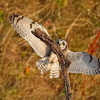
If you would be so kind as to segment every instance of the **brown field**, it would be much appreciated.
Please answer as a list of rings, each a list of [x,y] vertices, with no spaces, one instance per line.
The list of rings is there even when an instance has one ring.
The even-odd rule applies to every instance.
[[[68,43],[69,49],[73,51],[84,51],[86,52],[92,49],[94,56],[100,58],[100,48],[98,44],[100,44],[100,38],[94,38],[98,35],[97,34],[100,29],[100,0],[1,0],[0,3],[0,100],[65,100],[65,93],[64,86],[63,77],[61,74],[60,78],[54,79],[50,79],[49,76],[49,72],[43,75],[40,74],[40,72],[35,64],[36,61],[40,59],[40,58],[34,51],[26,41],[15,32],[13,28],[8,21],[8,16],[12,13],[14,13],[22,15],[34,20],[35,21],[42,24],[48,31],[51,36],[55,41],[59,38],[65,39]],[[92,76],[77,74],[70,74],[70,78],[73,97],[73,100],[100,100],[100,75],[96,75]],[[94,48],[89,48],[89,47],[91,43],[93,44]],[[92,42],[95,40],[97,42]]]

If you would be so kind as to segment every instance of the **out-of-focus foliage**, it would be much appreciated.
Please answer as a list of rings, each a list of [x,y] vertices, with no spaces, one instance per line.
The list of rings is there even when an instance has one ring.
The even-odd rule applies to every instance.
[[[2,23],[4,21],[3,16],[4,15],[2,10],[1,12],[0,10],[0,23]]]
[[[61,5],[62,7],[66,7],[67,6],[67,2],[69,1],[66,0],[57,0],[57,3]]]
[[[15,13],[20,14],[36,21],[46,27],[51,37],[55,40],[59,38],[65,39],[68,43],[69,49],[73,51],[88,51],[88,46],[89,48],[91,43],[92,44],[96,37],[100,26],[100,0],[1,0],[0,3],[0,100],[65,100],[65,95],[64,84],[62,74],[60,78],[56,79],[49,79],[49,72],[43,75],[40,74],[40,72],[35,64],[36,61],[40,59],[40,58],[25,40],[17,34],[9,23],[7,19],[8,15],[12,14],[10,13]],[[78,74],[70,74],[70,75],[73,97],[74,100],[100,100],[100,75],[91,76]],[[98,48],[95,50],[94,55],[99,58],[100,58],[100,48],[99,46],[100,42],[100,38],[98,38]]]

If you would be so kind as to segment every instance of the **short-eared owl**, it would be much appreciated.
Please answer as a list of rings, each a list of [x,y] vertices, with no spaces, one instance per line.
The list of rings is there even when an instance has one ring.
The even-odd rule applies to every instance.
[[[9,16],[9,21],[20,36],[22,36],[31,46],[40,57],[42,57],[42,59],[40,59],[40,60],[36,62],[36,66],[37,64],[39,71],[40,69],[42,74],[43,74],[47,71],[50,71],[50,78],[58,78],[60,75],[60,68],[61,70],[56,54],[54,54],[48,46],[38,38],[33,35],[31,31],[34,31],[36,27],[37,28],[38,28],[42,31],[44,31],[49,37],[49,35],[46,29],[41,25],[33,21],[32,20],[20,15],[15,14],[11,14],[13,15]],[[63,51],[64,55],[68,57],[67,58],[71,61],[71,64],[68,70],[71,73],[79,73],[91,75],[100,74],[100,59],[97,58],[85,52],[73,52],[69,50],[68,49],[68,45],[66,41],[61,39],[58,39],[56,43],[60,46],[62,51]]]

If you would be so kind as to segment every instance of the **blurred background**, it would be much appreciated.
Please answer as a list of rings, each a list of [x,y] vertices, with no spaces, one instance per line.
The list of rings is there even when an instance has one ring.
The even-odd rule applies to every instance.
[[[43,75],[40,74],[40,72],[35,64],[37,60],[41,59],[40,58],[23,38],[19,36],[13,28],[8,21],[8,16],[13,13],[22,15],[27,17],[37,22],[42,24],[48,31],[51,37],[55,40],[60,39],[58,38],[65,39],[68,43],[69,49],[72,51],[84,51],[94,55],[95,56],[99,58],[100,58],[100,4],[100,0],[1,0],[0,3],[0,100],[65,100],[65,94],[63,77],[61,74],[60,78],[54,79],[50,79],[49,76],[49,72]],[[73,97],[73,100],[100,100],[100,75],[96,75],[92,76],[77,74],[70,74],[71,85]]]

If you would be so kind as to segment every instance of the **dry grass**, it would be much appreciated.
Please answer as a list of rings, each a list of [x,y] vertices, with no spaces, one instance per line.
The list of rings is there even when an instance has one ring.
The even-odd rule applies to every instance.
[[[0,2],[0,100],[65,100],[65,96],[64,85],[62,75],[60,78],[56,79],[49,79],[49,73],[44,74],[46,75],[41,75],[40,72],[35,64],[35,63],[40,57],[36,54],[26,41],[19,36],[13,29],[11,25],[9,23],[7,19],[7,16],[12,13],[15,13],[23,15],[32,19],[44,25],[52,37],[55,40],[59,38],[65,39],[68,41],[70,50],[75,51],[88,51],[88,49],[89,45],[93,42],[96,36],[97,36],[95,31],[99,29],[100,25],[100,4],[99,0],[66,0],[67,2],[64,0],[11,0],[3,0],[1,1]],[[78,74],[70,74],[70,75],[73,97],[74,100],[100,100],[100,75],[91,76]],[[94,54],[96,56],[100,59],[100,48],[98,48]],[[100,43],[100,39],[98,39],[98,44]],[[27,66],[30,70],[26,69]],[[79,17],[77,16],[81,13]]]

